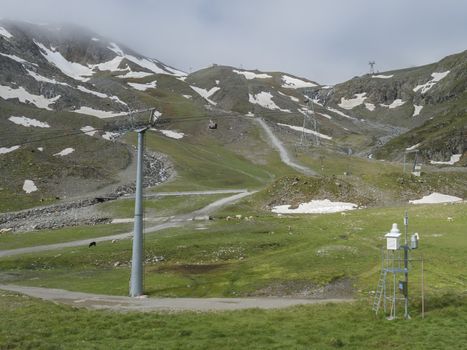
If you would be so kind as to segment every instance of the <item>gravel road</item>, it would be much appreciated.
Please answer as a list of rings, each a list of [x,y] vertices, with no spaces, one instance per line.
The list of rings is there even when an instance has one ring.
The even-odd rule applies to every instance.
[[[208,215],[221,207],[233,203],[255,192],[245,192],[241,192],[225,198],[223,198],[211,203],[205,207],[187,214],[178,215],[167,219],[167,221],[156,225],[145,227],[144,233],[147,234],[159,231],[165,229],[184,225],[187,222],[198,216]],[[109,236],[98,237],[60,243],[20,248],[9,250],[0,250],[0,258],[9,256],[47,251],[71,247],[83,246],[87,246],[90,242],[95,241],[96,243],[100,242],[116,240],[128,239],[132,237],[133,231]],[[205,194],[209,194],[210,191],[206,191]],[[198,194],[204,194],[202,192]]]
[[[12,292],[16,292],[40,299],[91,309],[105,309],[122,312],[135,311],[141,312],[162,311],[176,312],[187,311],[195,311],[202,312],[236,310],[257,308],[260,309],[269,309],[284,308],[297,305],[350,302],[354,299],[316,299],[294,298],[134,298],[122,296],[112,296],[69,291],[60,289],[54,289],[13,285],[0,285],[0,289]]]

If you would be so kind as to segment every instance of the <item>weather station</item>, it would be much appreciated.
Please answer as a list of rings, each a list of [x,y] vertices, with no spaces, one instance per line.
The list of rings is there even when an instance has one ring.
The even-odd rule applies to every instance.
[[[409,263],[419,259],[411,259],[409,255],[412,250],[418,249],[419,245],[419,237],[418,233],[414,233],[408,241],[408,215],[406,210],[404,218],[404,225],[405,231],[404,244],[401,244],[401,233],[396,222],[393,224],[391,230],[385,235],[386,241],[386,245],[382,251],[382,266],[380,276],[373,303],[373,310],[377,315],[381,308],[389,321],[397,318],[397,307],[400,302],[403,306],[405,319],[410,319],[409,310]],[[423,295],[423,259],[421,259],[422,263],[422,317],[424,312]]]

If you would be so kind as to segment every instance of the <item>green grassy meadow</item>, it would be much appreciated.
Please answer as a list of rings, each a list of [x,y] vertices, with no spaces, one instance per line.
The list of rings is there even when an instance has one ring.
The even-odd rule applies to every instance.
[[[466,175],[461,173],[440,174],[428,172],[420,179],[403,174],[401,164],[357,158],[349,165],[349,157],[309,151],[295,153],[298,160],[321,173],[322,178],[305,178],[282,164],[276,152],[262,154],[261,162],[255,162],[230,147],[220,147],[216,139],[207,137],[203,142],[189,136],[182,142],[149,132],[145,143],[148,149],[166,154],[172,160],[177,174],[174,179],[150,190],[167,191],[252,188],[261,191],[216,212],[212,221],[194,221],[145,236],[144,290],[150,297],[292,297],[329,296],[355,299],[352,303],[301,306],[278,310],[256,310],[204,313],[124,313],[88,310],[46,302],[0,291],[0,349],[128,349],[237,349],[242,347],[256,349],[445,349],[465,349],[466,294],[467,274],[465,228],[467,224],[467,203],[413,206],[405,203],[435,190],[465,197]],[[128,295],[132,240],[101,242],[95,247],[76,247],[0,259],[0,282],[112,295]],[[411,320],[387,321],[382,315],[374,316],[371,308],[381,266],[381,248],[385,245],[384,235],[396,221],[402,231],[403,214],[408,209],[410,221],[409,233],[418,232],[421,238],[419,249],[412,253],[414,260],[410,266]],[[0,236],[1,250],[89,238],[131,231],[132,224],[87,226]],[[277,215],[270,212],[269,207],[286,199],[294,204],[317,195],[331,195],[330,199],[353,201],[369,206],[352,212],[318,215]],[[229,194],[162,197],[145,200],[145,217],[165,217],[191,212]],[[133,217],[134,200],[124,199],[100,204],[99,211],[113,218]],[[425,320],[421,318],[421,257],[424,261]],[[134,135],[128,135],[127,142],[135,143]]]
[[[93,311],[60,305],[10,293],[0,293],[0,307],[2,314],[0,321],[0,348],[5,349],[237,349],[241,348],[258,349],[465,349],[467,338],[464,328],[467,318],[467,304],[465,296],[460,298],[449,296],[434,299],[432,306],[423,319],[417,315],[409,321],[402,320],[388,321],[371,313],[367,304],[361,301],[349,304],[332,304],[294,307],[282,310],[250,310],[230,312],[202,313],[120,313],[105,311]]]

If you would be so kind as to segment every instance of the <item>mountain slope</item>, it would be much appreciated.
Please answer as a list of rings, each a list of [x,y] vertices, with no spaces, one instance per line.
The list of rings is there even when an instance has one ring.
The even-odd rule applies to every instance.
[[[387,124],[399,129],[399,135],[368,144],[380,158],[400,159],[404,149],[419,144],[418,148],[425,161],[449,159],[452,154],[462,154],[465,150],[465,133],[463,137],[462,129],[467,123],[467,116],[465,110],[467,106],[467,50],[461,53],[449,56],[436,63],[420,67],[398,70],[359,77],[337,85],[330,89],[320,89],[314,92],[318,101],[369,123],[375,122]],[[389,139],[393,140],[385,144]]]
[[[0,164],[0,194],[6,204],[1,210],[27,206],[95,191],[119,180],[119,174],[130,165],[134,152],[134,138],[122,138],[121,128],[128,130],[134,119],[148,120],[148,113],[128,113],[153,108],[165,123],[159,125],[157,133],[147,133],[151,143],[157,144],[161,138],[176,138],[177,146],[163,147],[165,153],[174,160],[187,161],[178,151],[192,150],[192,159],[202,159],[207,149],[223,147],[226,153],[215,162],[223,162],[227,170],[231,159],[241,159],[241,167],[249,170],[234,169],[237,173],[253,174],[261,167],[269,169],[256,179],[256,184],[288,172],[283,169],[274,172],[277,156],[253,119],[262,118],[287,148],[316,154],[322,151],[367,157],[371,154],[384,159],[402,159],[404,150],[418,150],[423,162],[442,161],[456,165],[465,165],[466,125],[467,52],[453,55],[430,65],[358,77],[334,86],[323,86],[313,81],[281,72],[263,72],[216,65],[188,75],[155,59],[146,57],[122,45],[83,28],[67,25],[43,25],[1,20],[0,25]],[[215,132],[206,128],[210,118],[220,125]],[[189,169],[193,177],[196,171]]]

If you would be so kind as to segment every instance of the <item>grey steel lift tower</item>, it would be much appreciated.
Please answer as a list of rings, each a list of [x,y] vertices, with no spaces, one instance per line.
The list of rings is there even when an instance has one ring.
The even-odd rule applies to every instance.
[[[149,126],[144,127],[136,130],[138,138],[137,165],[135,203],[134,230],[132,252],[132,259],[130,283],[130,289],[129,293],[130,297],[137,297],[143,295],[143,231],[143,183],[144,173],[143,169],[144,141],[144,137],[145,133],[150,127],[155,125],[158,115],[155,109],[152,110],[150,115]]]

